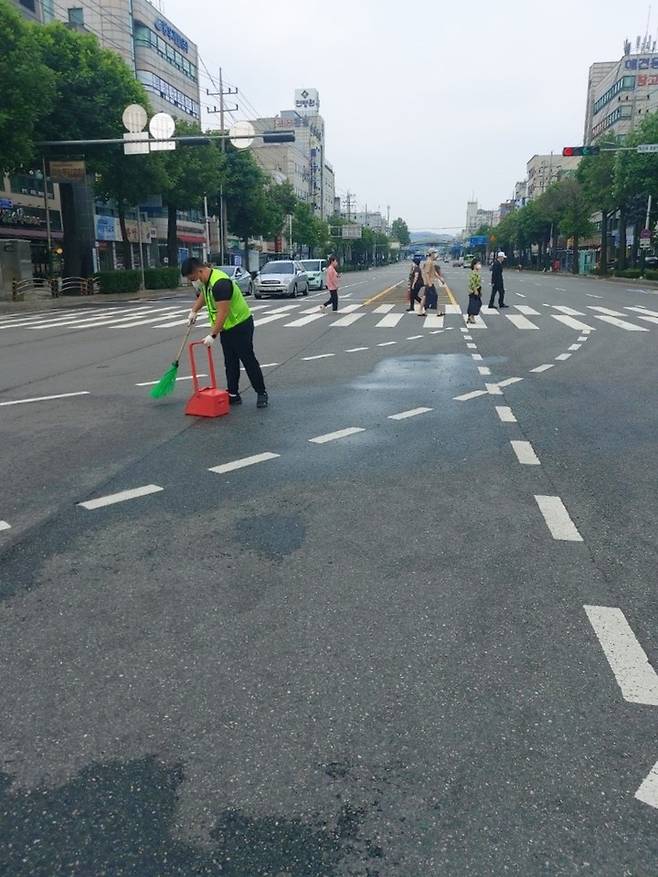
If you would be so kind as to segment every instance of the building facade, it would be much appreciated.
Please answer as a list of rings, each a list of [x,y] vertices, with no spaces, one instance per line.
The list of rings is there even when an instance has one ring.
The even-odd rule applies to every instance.
[[[624,55],[619,61],[594,63],[590,68],[588,80],[585,121],[584,144],[591,144],[604,135],[613,135],[618,138],[622,138],[640,123],[647,114],[658,111],[658,55],[655,51],[655,43],[645,39],[642,43],[638,42],[634,53],[629,42],[625,42]]]
[[[550,185],[575,173],[580,161],[580,157],[566,157],[552,153],[545,155],[534,155],[527,163],[527,201],[533,201],[542,195]]]

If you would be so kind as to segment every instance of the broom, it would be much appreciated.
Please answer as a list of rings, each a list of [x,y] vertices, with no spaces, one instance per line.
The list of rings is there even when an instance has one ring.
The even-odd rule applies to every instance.
[[[150,394],[155,399],[161,398],[173,392],[176,381],[180,358],[194,324],[190,324],[183,339],[176,359],[153,388]]]

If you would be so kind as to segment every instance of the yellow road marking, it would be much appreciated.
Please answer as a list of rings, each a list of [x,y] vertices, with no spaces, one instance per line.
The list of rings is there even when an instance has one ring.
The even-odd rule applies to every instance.
[[[407,282],[408,281],[402,280],[395,284],[380,292],[368,299],[363,302],[364,306],[374,302],[388,293],[397,287]]]
[[[457,305],[457,302],[452,292],[448,286],[449,285],[445,284],[445,288],[447,292],[447,294],[450,299],[451,304],[456,305]]]

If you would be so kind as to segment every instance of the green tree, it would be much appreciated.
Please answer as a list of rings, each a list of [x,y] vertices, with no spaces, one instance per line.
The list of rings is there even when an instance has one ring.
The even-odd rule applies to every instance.
[[[178,266],[177,211],[200,207],[205,194],[215,200],[220,184],[224,159],[216,144],[189,146],[179,143],[176,150],[162,152],[164,172],[163,200],[167,207],[168,218],[167,231],[167,253],[169,266]],[[184,121],[177,121],[176,128],[176,136],[192,136],[203,134],[198,125]]]
[[[398,217],[393,222],[391,227],[392,237],[396,240],[400,242],[401,246],[407,246],[410,242],[410,236],[407,224],[403,219]]]
[[[582,186],[583,192],[593,211],[601,212],[601,239],[600,274],[607,274],[608,233],[609,219],[619,207],[619,196],[615,184],[615,174],[616,162],[615,153],[611,151],[603,151],[597,156],[584,157],[579,164],[576,174],[576,178]],[[596,144],[602,147],[618,145],[617,140],[612,134],[598,140]]]
[[[562,205],[559,221],[559,230],[568,238],[573,238],[572,272],[576,275],[579,271],[579,238],[592,232],[591,209],[589,202],[584,193],[582,186],[576,179],[569,178],[555,185],[560,186],[559,200]]]
[[[2,0],[0,4],[0,42],[2,49],[0,56],[0,81],[2,89],[2,98],[0,104],[0,175],[30,164],[37,156],[34,146],[34,140],[43,139],[43,133],[39,126],[40,119],[45,115],[54,95],[54,75],[43,62],[35,36],[36,27],[27,24],[15,10]]]
[[[229,227],[243,241],[245,249],[245,259],[247,258],[249,237],[271,234],[273,222],[273,213],[271,201],[268,197],[267,186],[268,179],[252,155],[248,150],[238,150],[227,143],[226,158],[227,162],[223,172],[224,186],[224,196],[226,201]]]

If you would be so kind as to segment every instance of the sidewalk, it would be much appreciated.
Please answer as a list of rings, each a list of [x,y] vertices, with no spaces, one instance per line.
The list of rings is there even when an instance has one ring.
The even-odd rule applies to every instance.
[[[94,306],[106,304],[117,304],[126,302],[135,303],[143,301],[159,301],[181,296],[186,297],[193,301],[192,287],[181,287],[177,289],[167,290],[149,290],[133,293],[97,294],[86,296],[61,296],[57,298],[37,298],[22,302],[0,300],[0,314],[15,314],[28,312],[55,310],[63,308]]]

